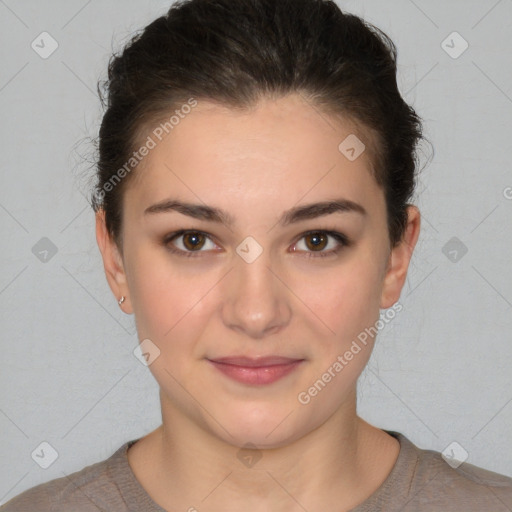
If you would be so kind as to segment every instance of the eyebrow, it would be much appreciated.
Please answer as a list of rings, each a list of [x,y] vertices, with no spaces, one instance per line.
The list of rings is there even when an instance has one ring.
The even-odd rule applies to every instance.
[[[278,222],[283,226],[302,221],[336,213],[356,213],[366,216],[367,212],[362,205],[347,199],[341,198],[330,201],[325,201],[294,207],[284,212]],[[225,224],[230,227],[235,223],[235,219],[228,213],[218,208],[209,206],[184,202],[172,199],[167,199],[145,209],[144,215],[160,213],[167,213],[175,211],[182,214],[196,219]]]

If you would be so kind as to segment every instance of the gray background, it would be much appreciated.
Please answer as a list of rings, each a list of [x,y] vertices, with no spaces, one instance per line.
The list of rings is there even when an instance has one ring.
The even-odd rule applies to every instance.
[[[0,0],[0,36],[1,174],[0,223],[4,240],[0,280],[0,305],[2,313],[2,349],[0,391],[0,503],[37,484],[63,476],[105,458],[127,440],[139,437],[160,425],[158,388],[148,369],[132,355],[137,342],[133,318],[122,313],[108,288],[94,234],[94,216],[84,197],[90,185],[92,147],[86,138],[95,136],[102,113],[95,91],[97,78],[104,77],[110,50],[119,48],[135,30],[166,11],[169,1],[102,0],[33,1]],[[400,301],[405,308],[381,331],[375,352],[360,380],[360,414],[374,425],[403,432],[419,446],[442,451],[455,440],[468,452],[471,463],[512,476],[512,234],[512,183],[510,134],[512,130],[512,0],[393,0],[339,1],[347,11],[362,15],[388,33],[399,47],[399,89],[425,120],[425,131],[435,148],[435,157],[422,173],[416,201],[423,214],[422,231]],[[45,60],[30,45],[42,31],[50,33],[60,46]],[[469,43],[469,48],[456,59],[447,54],[441,43],[455,30]],[[30,455],[46,440],[60,456],[45,470]],[[46,236],[58,250],[41,261],[39,241]],[[462,46],[447,39],[455,52]],[[457,237],[454,247],[445,244]]]

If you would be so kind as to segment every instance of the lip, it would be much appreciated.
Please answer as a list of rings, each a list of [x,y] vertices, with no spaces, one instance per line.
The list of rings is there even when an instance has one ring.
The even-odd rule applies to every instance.
[[[283,357],[273,356],[254,358],[250,358],[243,356],[236,356],[234,357],[218,358],[214,360],[207,359],[209,363],[228,377],[241,383],[253,385],[265,385],[273,383],[294,371],[304,360]]]
[[[210,361],[215,362],[246,367],[263,367],[287,364],[301,360],[301,359],[277,356],[259,356],[255,357],[239,356],[226,357],[213,359],[209,359]]]

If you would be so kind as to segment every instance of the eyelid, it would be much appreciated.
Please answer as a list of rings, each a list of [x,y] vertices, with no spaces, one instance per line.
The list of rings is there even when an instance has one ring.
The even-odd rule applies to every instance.
[[[352,245],[352,241],[343,233],[329,229],[311,229],[300,234],[292,245],[294,246],[301,240],[307,236],[312,234],[321,233],[327,236],[335,239],[338,244],[337,248],[326,251],[291,251],[299,253],[304,252],[307,257],[323,257],[335,255],[343,249]],[[183,229],[167,234],[163,239],[162,243],[170,252],[187,257],[196,257],[205,252],[212,252],[203,250],[191,251],[186,251],[174,247],[172,248],[168,245],[175,239],[190,233],[199,234],[205,237],[213,243],[218,245],[215,241],[215,237],[206,232],[196,229]]]
[[[321,233],[327,236],[335,239],[338,245],[336,248],[325,251],[299,251],[304,252],[304,256],[309,257],[323,257],[336,256],[342,249],[350,247],[352,245],[352,241],[344,234],[340,232],[334,230],[328,229],[313,229],[300,234],[297,240],[294,245],[307,236],[312,234]]]
[[[170,252],[188,257],[192,256],[193,257],[197,256],[204,252],[212,252],[200,250],[196,251],[185,251],[181,249],[174,247],[171,248],[170,245],[174,240],[183,236],[190,233],[202,235],[216,245],[217,245],[214,239],[210,234],[200,230],[194,229],[181,229],[164,236],[162,243]]]

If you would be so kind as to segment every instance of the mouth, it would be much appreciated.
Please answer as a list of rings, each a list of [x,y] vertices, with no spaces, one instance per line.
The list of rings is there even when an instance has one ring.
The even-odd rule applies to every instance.
[[[255,358],[251,358],[243,356],[236,356],[225,358],[207,359],[209,363],[226,376],[238,382],[251,385],[267,385],[283,378],[298,368],[305,360],[275,356],[268,356]]]

